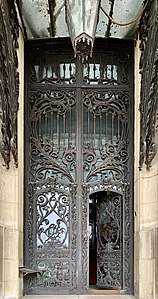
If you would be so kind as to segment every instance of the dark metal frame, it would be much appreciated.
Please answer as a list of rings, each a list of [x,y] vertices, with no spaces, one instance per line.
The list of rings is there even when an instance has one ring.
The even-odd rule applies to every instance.
[[[114,86],[112,85],[106,86],[102,83],[99,85],[83,85],[81,79],[82,67],[81,62],[77,62],[78,70],[76,80],[77,84],[69,85],[65,86],[61,83],[51,85],[50,82],[42,85],[35,80],[32,84],[28,83],[29,73],[28,74],[29,54],[32,48],[49,47],[55,53],[61,50],[61,46],[65,48],[65,53],[72,50],[70,41],[66,39],[55,39],[52,41],[32,41],[26,43],[25,48],[26,55],[25,60],[26,64],[25,85],[26,90],[25,97],[25,245],[25,266],[29,268],[33,267],[33,257],[31,251],[34,248],[29,248],[29,244],[33,244],[33,238],[30,218],[33,213],[33,200],[36,190],[36,186],[42,184],[42,182],[29,182],[29,134],[30,129],[28,120],[30,116],[30,112],[28,107],[29,103],[29,92],[38,90],[42,93],[46,90],[54,91],[57,90],[75,90],[77,87],[77,97],[81,98],[81,88],[84,92],[97,91],[117,91],[125,94],[128,90],[129,96],[128,125],[129,123],[128,133],[130,145],[128,149],[129,157],[129,179],[124,181],[106,179],[103,172],[103,179],[98,178],[95,182],[89,178],[87,181],[83,178],[82,166],[84,161],[82,159],[82,131],[81,126],[83,114],[81,103],[77,99],[77,111],[80,111],[80,117],[77,118],[77,134],[76,138],[78,146],[77,157],[81,157],[76,159],[77,180],[69,183],[69,187],[73,193],[69,200],[73,202],[73,208],[72,219],[70,219],[71,229],[73,243],[70,244],[70,264],[71,262],[70,284],[68,288],[63,289],[59,288],[55,289],[47,290],[47,294],[52,293],[86,293],[89,288],[89,277],[88,273],[89,263],[88,227],[89,223],[88,219],[89,211],[89,195],[96,192],[102,191],[121,192],[124,203],[124,220],[126,224],[126,228],[124,228],[124,235],[126,248],[124,252],[124,279],[123,288],[119,293],[126,294],[133,294],[133,202],[133,116],[132,118],[134,105],[133,98],[133,47],[134,45],[132,41],[121,41],[113,40],[109,41],[97,40],[94,46],[94,53],[101,53],[113,51],[116,53],[124,51],[125,47],[129,58],[129,87],[125,84]],[[46,292],[42,288],[36,289],[31,276],[27,275],[25,282],[25,292],[41,294]],[[52,179],[50,182],[54,189],[62,181]],[[30,261],[30,253],[32,257]]]

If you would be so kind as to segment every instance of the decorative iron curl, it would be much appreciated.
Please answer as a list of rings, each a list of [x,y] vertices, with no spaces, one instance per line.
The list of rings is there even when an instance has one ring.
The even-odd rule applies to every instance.
[[[0,45],[0,76],[1,80],[0,89],[0,106],[1,114],[0,112],[1,126],[1,142],[0,151],[4,161],[4,165],[8,170],[11,157],[12,152],[16,168],[18,165],[18,157],[17,134],[17,114],[18,108],[19,86],[19,74],[17,70],[18,66],[18,60],[16,50],[18,46],[19,29],[17,16],[14,4],[14,1],[2,0],[0,7],[0,26],[1,30],[0,37],[1,42]]]
[[[158,103],[157,99],[158,93],[158,24],[157,20],[158,12],[158,5],[157,0],[152,0],[154,1],[149,1],[146,9],[141,20],[140,27],[140,36],[141,42],[140,46],[141,52],[140,64],[141,84],[140,114],[140,153],[139,168],[141,171],[144,162],[147,166],[148,171],[152,167],[152,162],[157,152],[156,135],[156,115],[158,112]]]

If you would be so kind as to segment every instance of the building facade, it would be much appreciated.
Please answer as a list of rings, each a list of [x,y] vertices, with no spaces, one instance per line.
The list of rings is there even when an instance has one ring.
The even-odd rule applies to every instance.
[[[17,2],[0,0],[1,42],[0,56],[1,66],[1,109],[0,208],[0,298],[19,298],[24,295],[77,294],[117,294],[128,295],[142,299],[158,299],[158,156],[157,152],[158,138],[158,114],[157,85],[158,67],[157,51],[158,47],[157,32],[158,0],[146,2],[139,24],[135,40],[104,38],[95,38],[93,54],[87,61],[74,57],[73,49],[70,38],[36,39],[26,40],[25,30],[20,17]]]

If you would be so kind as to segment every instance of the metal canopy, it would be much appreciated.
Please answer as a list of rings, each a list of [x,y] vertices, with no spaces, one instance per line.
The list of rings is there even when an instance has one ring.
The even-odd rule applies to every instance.
[[[49,0],[15,0],[19,11],[19,16],[21,24],[23,27],[28,39],[46,38],[57,37],[68,37],[69,35],[67,24],[65,18],[65,8],[63,0],[55,0],[57,1]],[[136,17],[142,9],[144,0],[101,0],[101,5],[106,12],[116,20],[120,22],[127,22]],[[99,19],[95,36],[97,37],[128,38],[133,39],[136,34],[138,22],[124,27],[112,24],[105,14],[100,10],[99,13]],[[74,5],[77,5],[78,1],[76,1]]]

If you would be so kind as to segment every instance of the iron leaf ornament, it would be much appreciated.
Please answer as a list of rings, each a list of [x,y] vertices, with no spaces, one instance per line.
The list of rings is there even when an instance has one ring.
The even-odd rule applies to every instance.
[[[16,168],[18,166],[17,133],[17,115],[18,107],[19,85],[19,74],[17,70],[18,66],[18,60],[16,50],[18,47],[18,43],[19,29],[16,12],[13,1],[0,0],[0,29],[1,27],[0,36],[0,78],[1,82],[0,87],[0,113],[1,131],[0,150],[4,161],[4,165],[8,170],[11,157],[12,152]]]
[[[156,120],[158,113],[158,55],[158,4],[157,0],[149,1],[149,2],[141,20],[140,25],[140,38],[141,42],[140,44],[141,54],[140,63],[141,85],[140,113],[140,153],[139,168],[141,171],[144,162],[147,166],[148,171],[152,167],[152,162],[157,152],[156,129]]]

